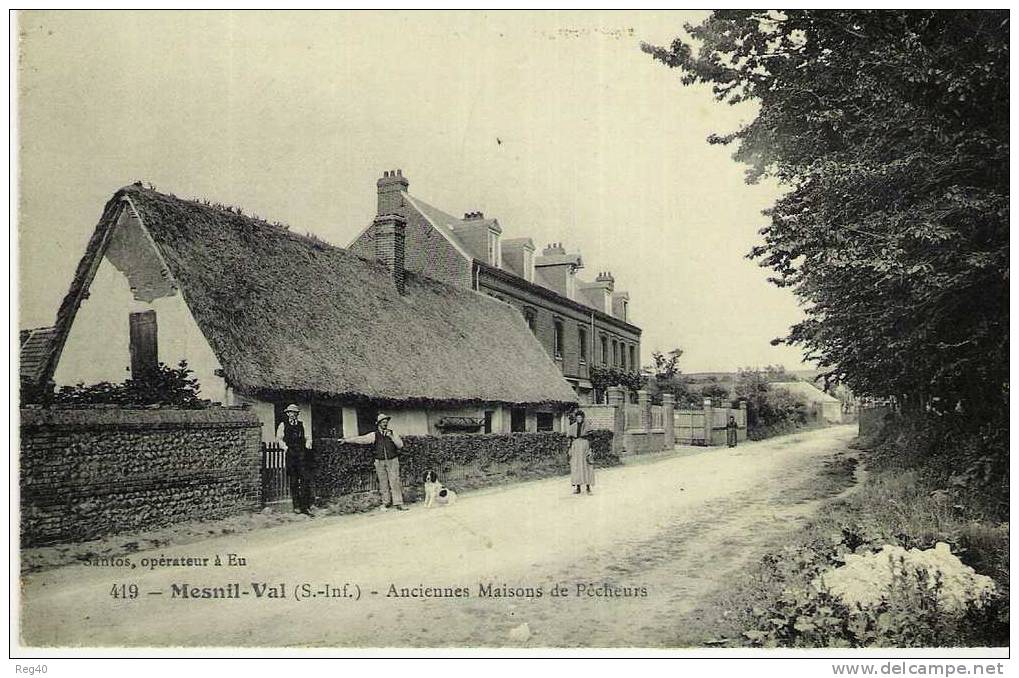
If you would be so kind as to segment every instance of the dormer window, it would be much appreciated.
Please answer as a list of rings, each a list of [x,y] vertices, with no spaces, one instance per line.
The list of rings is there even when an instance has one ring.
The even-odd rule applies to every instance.
[[[624,299],[621,306],[621,319],[626,321],[628,316],[628,301]]]

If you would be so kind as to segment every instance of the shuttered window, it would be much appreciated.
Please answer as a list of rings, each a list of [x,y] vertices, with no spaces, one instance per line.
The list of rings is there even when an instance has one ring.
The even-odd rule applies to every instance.
[[[154,371],[158,365],[157,323],[155,310],[130,314],[129,343],[131,363],[131,374],[133,379],[139,379],[144,373]]]

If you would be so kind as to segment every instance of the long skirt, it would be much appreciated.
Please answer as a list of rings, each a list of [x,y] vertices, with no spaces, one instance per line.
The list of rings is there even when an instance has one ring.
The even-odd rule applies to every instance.
[[[589,441],[583,438],[577,438],[572,441],[569,452],[570,456],[571,484],[576,485],[594,485],[595,481],[595,476],[594,467],[591,460],[591,453]]]

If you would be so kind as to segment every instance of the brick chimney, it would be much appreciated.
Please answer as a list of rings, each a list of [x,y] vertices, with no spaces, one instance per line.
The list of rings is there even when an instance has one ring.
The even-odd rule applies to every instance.
[[[607,287],[610,291],[614,291],[614,278],[610,272],[600,272],[595,280],[596,282],[607,283]]]
[[[547,245],[542,252],[542,256],[546,256],[559,254],[562,255],[566,254],[566,251],[562,244],[557,242]]]
[[[406,219],[398,214],[385,214],[377,217],[373,220],[374,241],[376,258],[389,268],[396,288],[400,295],[405,294],[405,239]]]
[[[385,171],[382,177],[377,180],[377,190],[378,194],[377,215],[386,215],[398,213],[403,205],[401,192],[408,192],[409,182],[402,174],[402,169]]]
[[[468,212],[464,214],[464,220],[466,221],[481,220],[485,218],[482,212],[478,211],[479,212]]]

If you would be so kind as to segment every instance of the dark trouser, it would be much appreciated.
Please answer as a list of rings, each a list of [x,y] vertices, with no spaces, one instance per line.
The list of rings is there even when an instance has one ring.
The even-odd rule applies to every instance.
[[[309,510],[314,501],[315,495],[313,463],[309,449],[297,451],[288,451],[288,455],[293,454],[292,466],[288,470],[292,501],[295,510],[304,511]]]

